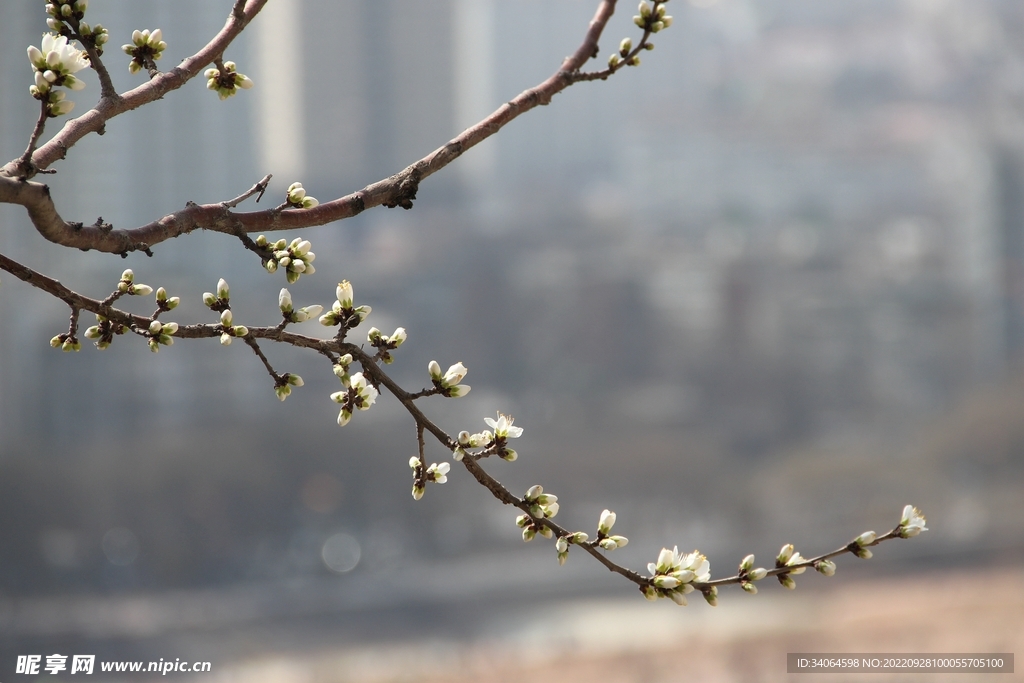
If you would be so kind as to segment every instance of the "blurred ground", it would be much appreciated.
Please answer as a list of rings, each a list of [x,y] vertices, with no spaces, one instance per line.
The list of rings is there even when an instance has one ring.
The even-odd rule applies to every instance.
[[[292,656],[277,654],[220,669],[210,680],[258,683],[316,683],[417,681],[421,683],[502,682],[556,680],[562,683],[653,683],[688,680],[706,683],[741,681],[769,682],[790,680],[900,682],[970,680],[975,676],[955,674],[786,674],[787,652],[979,653],[1024,652],[1024,576],[1018,567],[975,571],[967,566],[965,570],[865,581],[803,577],[796,592],[784,592],[777,586],[766,586],[756,598],[733,591],[723,592],[718,608],[710,608],[699,599],[683,610],[665,601],[653,605],[634,599],[553,604],[502,624],[494,624],[469,642],[443,641],[388,643],[354,649],[332,649]],[[990,680],[1021,680],[1019,667],[1016,674],[1000,675]]]

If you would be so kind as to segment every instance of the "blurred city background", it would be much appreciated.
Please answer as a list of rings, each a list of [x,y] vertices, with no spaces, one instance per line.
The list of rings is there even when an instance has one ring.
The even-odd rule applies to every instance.
[[[154,356],[138,339],[120,338],[105,352],[58,353],[46,341],[66,329],[67,308],[4,273],[0,295],[0,673],[13,674],[16,654],[95,653],[101,658],[210,660],[222,680],[492,680],[553,670],[563,680],[673,681],[681,668],[701,672],[702,680],[783,680],[786,651],[1011,651],[1023,632],[1024,467],[1024,5],[1017,0],[674,0],[675,22],[636,69],[567,90],[423,183],[413,211],[374,209],[354,219],[305,231],[317,255],[317,274],[288,287],[298,305],[332,303],[335,282],[348,278],[385,334],[402,324],[410,335],[390,369],[404,387],[421,388],[429,360],[468,365],[469,397],[422,403],[445,429],[478,431],[498,409],[524,428],[517,462],[487,464],[516,493],[540,482],[563,502],[560,523],[593,533],[601,509],[613,508],[630,543],[615,559],[641,571],[664,544],[707,553],[715,576],[728,575],[749,551],[767,565],[786,541],[808,556],[834,549],[865,529],[889,530],[906,502],[925,510],[932,530],[911,542],[884,543],[870,562],[843,557],[836,578],[804,575],[795,594],[766,583],[757,598],[726,589],[717,608],[646,604],[631,585],[577,552],[560,568],[551,541],[522,544],[514,516],[459,469],[417,503],[409,495],[416,429],[389,396],[341,430],[329,394],[339,386],[321,358],[264,345],[278,371],[298,372],[307,383],[281,405],[261,364],[245,346],[183,341]],[[223,103],[197,81],[83,139],[46,179],[65,219],[135,227],[195,202],[225,201],[271,172],[270,207],[296,179],[323,202],[398,171],[552,72],[579,43],[597,4],[594,0],[274,0],[227,54],[257,86]],[[275,325],[282,274],[269,275],[231,237],[197,232],[128,258],[64,249],[43,241],[18,207],[0,206],[0,251],[95,298],[109,294],[123,268],[183,299],[172,318],[182,323],[213,322],[200,297],[226,277],[237,322]],[[92,0],[86,18],[111,30],[107,64],[120,91],[142,83],[118,48],[135,28],[164,29],[163,70],[200,48],[222,25],[232,2]],[[20,155],[37,113],[25,51],[46,29],[42,4],[0,0],[0,158]],[[624,36],[637,37],[631,4],[620,7],[605,33],[598,68]],[[74,113],[86,111],[100,90],[90,72]],[[451,457],[428,443],[430,462]]]

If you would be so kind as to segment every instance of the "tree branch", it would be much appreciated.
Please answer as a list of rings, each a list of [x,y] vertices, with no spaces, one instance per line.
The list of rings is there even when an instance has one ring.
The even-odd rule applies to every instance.
[[[101,131],[108,120],[159,99],[182,86],[197,75],[208,65],[222,56],[225,50],[264,6],[268,0],[247,0],[242,13],[233,12],[217,35],[198,52],[182,61],[178,66],[121,95],[103,96],[93,109],[79,117],[69,120],[55,136],[33,153],[32,164],[36,169],[45,169],[55,161],[64,157],[67,150],[88,134]],[[0,176],[12,175],[9,163],[0,170]]]
[[[511,121],[538,106],[548,104],[555,95],[581,79],[578,70],[598,53],[598,41],[615,8],[616,0],[602,0],[581,44],[573,54],[564,60],[558,71],[536,87],[526,90],[441,147],[392,176],[369,185],[358,191],[310,209],[269,210],[249,213],[233,213],[225,210],[224,203],[190,206],[146,225],[126,230],[100,230],[64,221],[57,212],[46,186],[38,183],[15,181],[0,172],[0,201],[24,205],[36,229],[48,240],[65,246],[120,254],[150,248],[156,244],[201,228],[230,234],[279,231],[317,226],[352,217],[368,209],[379,206],[411,208],[421,182],[447,166],[468,150],[496,133]],[[209,45],[175,69],[158,77],[113,101],[101,101],[97,108],[68,123],[60,133],[35,153],[33,162],[43,169],[87,133],[97,130],[111,117],[142,105],[181,85],[220,54],[245,24],[232,18],[219,35]],[[249,0],[244,13],[247,22],[260,9],[266,0]],[[29,187],[15,189],[14,181]]]

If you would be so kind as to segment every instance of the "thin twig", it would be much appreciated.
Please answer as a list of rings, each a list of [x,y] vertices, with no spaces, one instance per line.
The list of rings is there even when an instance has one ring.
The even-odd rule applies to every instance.
[[[248,345],[259,358],[268,372],[275,381],[275,387],[280,385],[279,384],[282,380],[281,376],[275,371],[262,351],[255,338],[250,335],[246,335],[245,337],[242,337],[242,341]]]
[[[227,209],[234,208],[239,204],[253,195],[258,194],[256,201],[258,203],[266,190],[272,177],[271,173],[265,176],[244,193],[229,201],[221,202],[221,206]]]
[[[48,101],[44,99],[40,101],[40,113],[32,132],[27,146],[25,151],[17,162],[17,167],[19,170],[19,179],[26,180],[34,176],[37,170],[32,163],[32,157],[39,139],[44,131],[46,121],[49,117]]]

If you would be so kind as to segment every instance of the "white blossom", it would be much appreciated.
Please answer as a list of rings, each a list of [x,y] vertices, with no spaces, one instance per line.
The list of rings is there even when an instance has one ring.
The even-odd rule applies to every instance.
[[[523,429],[518,427],[513,426],[514,419],[498,412],[498,419],[484,418],[485,423],[493,429],[495,437],[500,439],[517,438],[523,433]]]
[[[911,505],[906,505],[901,516],[900,529],[900,536],[904,538],[909,538],[918,535],[920,532],[929,530],[925,525],[927,522],[923,514],[915,507]]]
[[[447,474],[450,470],[450,463],[446,462],[434,463],[428,469],[426,475],[428,480],[440,484],[447,482]]]

